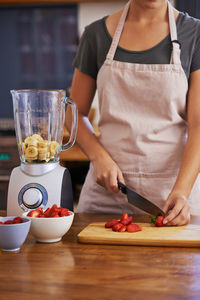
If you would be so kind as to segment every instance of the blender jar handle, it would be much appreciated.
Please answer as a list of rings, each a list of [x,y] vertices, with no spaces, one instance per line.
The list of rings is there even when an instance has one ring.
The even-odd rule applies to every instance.
[[[67,143],[63,145],[62,146],[61,151],[67,150],[68,149],[72,147],[75,142],[77,132],[77,128],[78,114],[76,103],[71,99],[69,97],[65,97],[64,102],[65,105],[71,105],[72,113],[72,119],[71,130],[70,137]]]

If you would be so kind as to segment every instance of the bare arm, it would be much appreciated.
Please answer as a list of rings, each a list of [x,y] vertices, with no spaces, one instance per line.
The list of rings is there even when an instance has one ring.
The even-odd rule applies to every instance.
[[[187,199],[189,196],[196,179],[200,170],[200,70],[194,71],[196,72],[191,73],[189,85],[188,100],[188,137],[184,152],[182,161],[178,176],[175,184],[170,195],[167,200],[164,209],[166,211],[172,209],[169,215],[166,219],[166,221],[169,221],[168,225],[182,225],[189,222],[190,218],[189,207],[187,203]]]
[[[88,116],[95,93],[96,89],[96,81],[91,77],[81,72],[77,69],[75,69],[70,96],[77,104],[78,112],[78,125],[77,142],[82,150],[88,156],[89,160],[93,163],[96,180],[99,184],[105,187],[110,193],[114,192],[118,192],[117,180],[124,182],[122,174],[120,170],[116,164],[104,148],[100,143],[95,135],[92,125],[89,121]],[[68,129],[71,122],[71,118],[69,113],[67,113],[66,120],[67,120],[66,124]]]

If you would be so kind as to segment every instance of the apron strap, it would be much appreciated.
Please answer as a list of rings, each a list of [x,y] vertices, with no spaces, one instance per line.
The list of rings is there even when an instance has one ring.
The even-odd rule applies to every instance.
[[[113,60],[115,54],[120,38],[121,34],[123,30],[124,25],[129,8],[131,0],[129,0],[127,4],[126,4],[124,8],[118,24],[115,32],[113,38],[111,46],[107,55],[107,59],[109,60]]]
[[[171,56],[170,63],[171,64],[181,65],[180,54],[180,44],[177,39],[177,32],[176,23],[173,10],[173,6],[168,2],[169,23],[172,48],[172,52]],[[112,43],[106,58],[110,61],[114,59],[114,57],[117,47],[119,43],[120,37],[123,30],[124,25],[131,1],[132,0],[129,0],[127,4],[125,6],[122,13],[112,40]]]
[[[181,65],[180,52],[181,54],[181,46],[178,40],[177,35],[177,30],[175,18],[173,10],[173,8],[170,2],[168,0],[168,6],[169,22],[170,30],[171,42],[172,50],[170,63],[173,64],[177,65]]]

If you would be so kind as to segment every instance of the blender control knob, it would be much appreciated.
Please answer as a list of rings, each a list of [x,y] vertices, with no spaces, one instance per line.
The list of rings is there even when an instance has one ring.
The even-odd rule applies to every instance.
[[[34,208],[38,207],[42,203],[43,197],[43,196],[40,190],[36,188],[30,188],[26,190],[23,195],[23,202],[26,207],[30,208]]]

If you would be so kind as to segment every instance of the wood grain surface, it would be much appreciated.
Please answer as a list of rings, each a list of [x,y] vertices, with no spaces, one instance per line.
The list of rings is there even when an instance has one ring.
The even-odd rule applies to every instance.
[[[83,231],[78,234],[78,240],[83,243],[105,244],[130,245],[137,245],[160,246],[188,247],[200,247],[200,225],[190,224],[186,226],[155,227],[155,226],[148,223],[137,223],[143,230],[138,232],[133,233],[125,232],[113,232],[111,228],[105,229],[105,223],[101,222],[96,222],[88,225]]]
[[[13,300],[17,299],[28,300],[50,300],[54,299],[65,300],[126,300],[124,299],[143,300],[178,300],[191,300],[200,299],[200,248],[194,248],[157,247],[143,246],[109,245],[82,244],[78,242],[77,236],[88,224],[96,222],[105,222],[112,218],[117,218],[120,216],[108,215],[86,214],[76,214],[73,224],[70,230],[64,237],[61,242],[49,244],[45,244],[37,243],[30,234],[18,254],[9,254],[0,251],[0,300]],[[136,216],[134,222],[146,222],[147,218],[143,216]]]

